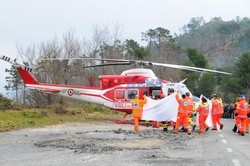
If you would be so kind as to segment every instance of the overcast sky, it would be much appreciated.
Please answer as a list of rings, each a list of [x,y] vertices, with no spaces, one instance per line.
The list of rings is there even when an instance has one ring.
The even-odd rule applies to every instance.
[[[160,26],[169,29],[172,34],[177,33],[179,28],[190,21],[190,18],[203,16],[207,22],[214,17],[222,17],[223,20],[229,20],[233,19],[237,16],[244,17],[250,17],[250,0],[0,0],[0,55],[6,55],[12,57],[16,57],[16,45],[28,45],[51,39],[57,34],[58,36],[72,28],[80,39],[83,36],[87,37],[91,35],[94,25],[98,25],[107,24],[111,25],[117,22],[123,26],[123,38],[131,38],[140,42],[141,32],[145,32],[150,28],[155,28]],[[5,84],[5,78],[6,74],[3,75],[5,68],[11,68],[7,63],[0,61],[0,93],[5,93],[2,88]]]

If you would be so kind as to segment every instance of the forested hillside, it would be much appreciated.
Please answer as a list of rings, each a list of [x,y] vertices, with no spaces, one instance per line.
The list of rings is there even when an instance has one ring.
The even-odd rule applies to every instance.
[[[195,18],[192,18],[188,24],[183,26],[180,30],[180,35],[176,36],[175,39],[176,43],[183,49],[190,48],[195,48],[204,54],[210,65],[216,68],[219,68],[230,65],[235,63],[235,60],[242,55],[243,52],[250,50],[250,19],[245,17],[243,18],[237,17],[233,20],[229,21],[223,21],[220,17],[216,17],[207,22],[204,21],[203,17],[199,17]]]

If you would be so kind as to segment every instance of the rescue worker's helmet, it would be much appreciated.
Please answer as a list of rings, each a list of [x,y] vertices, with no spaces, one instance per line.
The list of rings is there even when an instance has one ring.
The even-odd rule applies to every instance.
[[[244,94],[240,94],[240,98],[245,98]]]
[[[190,96],[190,93],[188,92],[186,92],[186,96]]]
[[[213,97],[217,98],[217,94],[214,94]]]
[[[183,93],[182,98],[186,98],[186,95],[184,94]]]

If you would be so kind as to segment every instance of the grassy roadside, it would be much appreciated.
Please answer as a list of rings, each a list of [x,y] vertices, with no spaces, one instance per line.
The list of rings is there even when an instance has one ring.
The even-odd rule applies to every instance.
[[[40,127],[48,125],[53,125],[62,123],[67,122],[81,122],[101,120],[121,119],[123,114],[118,112],[107,109],[97,105],[87,104],[83,104],[81,105],[72,105],[62,106],[62,105],[45,108],[23,108],[20,110],[10,110],[0,111],[0,132],[29,127]]]

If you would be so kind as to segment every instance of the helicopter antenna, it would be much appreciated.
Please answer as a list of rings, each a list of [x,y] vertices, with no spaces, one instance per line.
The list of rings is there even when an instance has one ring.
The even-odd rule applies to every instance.
[[[170,79],[173,84],[174,83],[175,83],[173,79],[172,78],[171,76]]]

